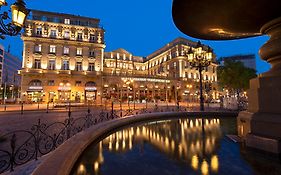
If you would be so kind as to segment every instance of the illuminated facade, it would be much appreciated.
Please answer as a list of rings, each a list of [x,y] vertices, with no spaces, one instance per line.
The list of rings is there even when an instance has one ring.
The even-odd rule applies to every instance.
[[[104,29],[100,27],[98,19],[33,10],[31,15],[26,22],[26,26],[25,33],[21,36],[24,43],[23,63],[21,72],[22,78],[22,97],[24,101],[62,101],[91,102],[101,103],[104,100],[120,101],[120,99],[140,102],[147,101],[187,101],[198,101],[198,71],[188,65],[185,53],[191,47],[195,47],[196,43],[183,38],[176,39],[150,55],[146,57],[135,56],[124,49],[120,49],[110,52],[105,52],[104,33]],[[217,98],[218,96],[217,88],[216,63],[212,63],[203,73],[203,77],[205,82],[206,97]],[[207,49],[207,45],[203,48]]]

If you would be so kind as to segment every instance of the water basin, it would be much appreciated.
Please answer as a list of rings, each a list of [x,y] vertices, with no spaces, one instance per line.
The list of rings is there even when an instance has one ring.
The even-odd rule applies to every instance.
[[[105,136],[99,141],[94,142],[85,150],[76,163],[72,170],[72,175],[89,175],[87,174],[100,175],[165,175],[208,174],[236,175],[267,174],[281,174],[281,167],[278,161],[269,161],[261,156],[253,156],[246,152],[240,144],[234,142],[225,135],[237,134],[236,118],[211,118],[205,119],[193,117],[191,118],[185,118],[147,122],[125,127],[112,132]]]

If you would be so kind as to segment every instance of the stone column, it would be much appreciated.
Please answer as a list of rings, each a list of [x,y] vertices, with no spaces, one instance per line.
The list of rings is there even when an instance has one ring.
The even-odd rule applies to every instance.
[[[259,52],[262,59],[270,63],[272,67],[269,71],[250,81],[250,89],[248,90],[249,104],[248,111],[239,113],[237,120],[238,124],[238,132],[240,136],[245,136],[246,146],[252,147],[263,150],[269,152],[280,154],[281,152],[281,82],[281,17],[276,19],[269,22],[262,27],[261,32],[270,36],[269,41],[262,46]]]

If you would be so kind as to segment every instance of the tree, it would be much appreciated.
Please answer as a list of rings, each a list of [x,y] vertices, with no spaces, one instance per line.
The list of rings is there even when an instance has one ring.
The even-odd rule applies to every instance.
[[[232,60],[227,60],[224,62],[224,66],[222,66],[218,67],[218,71],[217,72],[219,85],[224,88],[226,88],[230,90],[232,90],[237,93],[237,94],[239,98],[239,94],[243,89],[244,91],[249,88],[249,83],[250,79],[254,78],[258,75],[256,75],[256,70],[249,68],[245,67],[242,62],[236,61],[238,62],[230,61]]]

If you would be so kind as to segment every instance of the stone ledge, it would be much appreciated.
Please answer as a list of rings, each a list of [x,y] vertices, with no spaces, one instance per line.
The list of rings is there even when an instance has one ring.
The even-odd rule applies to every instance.
[[[268,138],[260,136],[259,136],[252,134],[248,134],[246,137],[246,146],[249,147],[254,148],[276,154],[280,154],[281,152],[281,140],[272,138]]]

